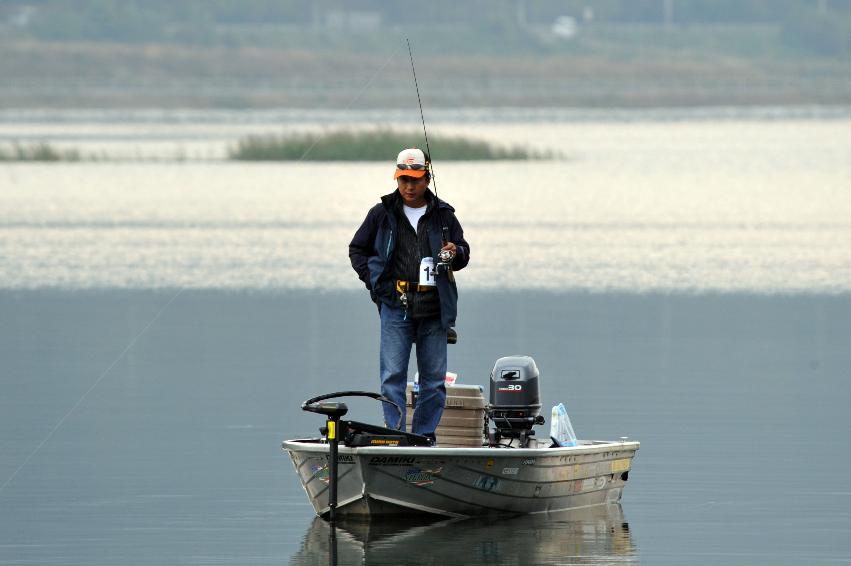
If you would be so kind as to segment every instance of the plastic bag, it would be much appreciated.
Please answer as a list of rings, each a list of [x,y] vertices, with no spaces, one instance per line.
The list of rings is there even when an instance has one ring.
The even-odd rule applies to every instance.
[[[577,446],[577,439],[565,407],[562,402],[552,408],[551,421],[551,428],[550,435],[552,440],[559,446]]]

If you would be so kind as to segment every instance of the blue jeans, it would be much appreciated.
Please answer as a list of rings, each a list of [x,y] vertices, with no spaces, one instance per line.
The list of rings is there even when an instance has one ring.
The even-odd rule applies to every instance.
[[[402,412],[400,428],[403,432],[406,428],[405,390],[407,381],[407,373],[412,345],[416,344],[417,363],[419,375],[419,392],[412,421],[412,432],[433,437],[442,414],[446,398],[445,379],[447,368],[447,331],[442,327],[440,316],[423,319],[405,319],[403,309],[382,304],[380,313],[381,325],[380,363],[381,394],[400,405]],[[396,408],[383,402],[385,425],[395,429],[399,416]]]

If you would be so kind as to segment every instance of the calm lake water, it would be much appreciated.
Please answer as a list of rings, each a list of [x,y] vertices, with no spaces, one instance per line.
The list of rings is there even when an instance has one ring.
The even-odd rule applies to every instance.
[[[473,249],[473,261],[459,276],[459,343],[450,348],[450,367],[463,383],[486,384],[492,363],[501,355],[531,354],[541,369],[543,404],[565,403],[580,437],[606,439],[628,436],[642,442],[621,506],[538,519],[348,524],[336,531],[339,564],[843,564],[851,557],[851,490],[842,482],[851,460],[845,439],[851,420],[851,119],[778,114],[768,112],[725,116],[627,114],[616,120],[570,114],[553,123],[540,119],[438,119],[434,129],[559,148],[565,159],[526,163],[437,163],[440,194],[456,206]],[[198,136],[185,162],[0,164],[0,564],[328,564],[328,525],[317,520],[279,441],[315,433],[322,420],[297,409],[304,398],[335,389],[377,389],[377,315],[347,263],[346,244],[369,206],[393,187],[388,164],[239,164],[217,160],[224,146],[253,128],[318,127],[318,122],[290,117],[265,126],[258,117],[186,119],[167,128],[150,121],[69,115],[63,120],[1,115],[0,139],[39,139],[65,127],[64,144],[145,157]],[[378,407],[352,402],[358,420],[379,420]]]
[[[133,341],[175,293],[134,291],[20,291],[0,293],[0,356],[4,360],[0,401],[0,478],[5,481],[24,465],[0,493],[0,564],[327,564],[327,530],[313,521],[313,512],[279,441],[315,433],[322,420],[299,410],[300,401],[324,391],[377,388],[377,315],[361,293],[293,291],[278,294],[207,291],[182,292],[138,340]],[[450,366],[462,382],[486,385],[490,368],[498,356],[521,353],[533,355],[542,371],[542,398],[547,406],[564,401],[579,436],[604,439],[625,436],[642,441],[622,502],[622,512],[545,521],[525,519],[433,525],[407,524],[356,526],[338,533],[341,563],[356,564],[451,564],[456,556],[471,564],[838,564],[851,555],[851,492],[842,479],[851,462],[846,440],[851,402],[851,297],[728,295],[695,296],[469,291],[461,298],[460,342],[450,348]],[[356,420],[380,420],[377,406],[353,403]]]

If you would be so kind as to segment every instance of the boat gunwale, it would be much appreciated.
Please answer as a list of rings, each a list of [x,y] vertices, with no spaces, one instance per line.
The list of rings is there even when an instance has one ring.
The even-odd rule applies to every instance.
[[[476,448],[466,447],[444,447],[380,446],[348,447],[340,444],[338,450],[340,454],[361,455],[399,455],[424,457],[437,456],[520,457],[571,455],[591,454],[613,450],[640,450],[640,441],[587,441],[595,444],[574,446],[529,448],[487,447]],[[306,452],[327,453],[330,446],[319,438],[289,439],[282,442],[282,449]]]

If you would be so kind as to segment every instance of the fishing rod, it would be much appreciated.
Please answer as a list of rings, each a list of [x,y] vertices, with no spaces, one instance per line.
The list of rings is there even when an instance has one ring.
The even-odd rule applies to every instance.
[[[434,173],[432,157],[426,127],[416,73],[412,54],[412,50],[410,40],[406,38],[418,102],[421,118],[428,157],[428,166],[431,176],[434,188],[435,198],[437,202],[437,215],[441,230],[442,247],[448,243],[448,228],[442,221],[442,217],[440,210],[436,178]],[[452,254],[447,250],[441,250],[439,254],[440,263],[443,265],[445,270],[449,270]]]

